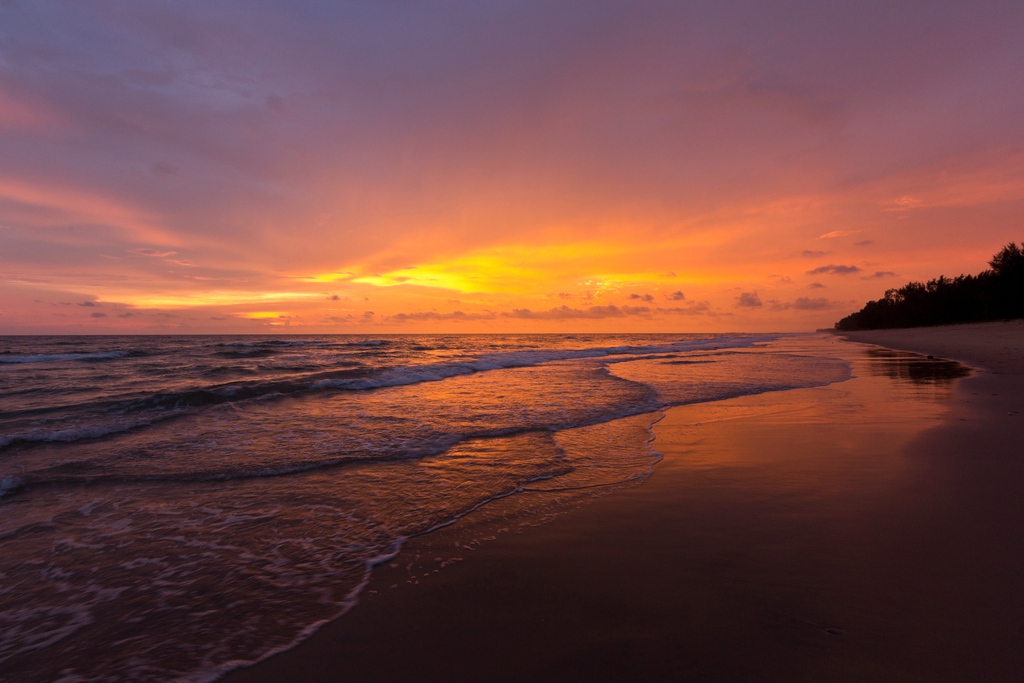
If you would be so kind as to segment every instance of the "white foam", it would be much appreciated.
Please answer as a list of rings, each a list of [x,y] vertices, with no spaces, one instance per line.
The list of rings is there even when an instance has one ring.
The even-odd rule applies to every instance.
[[[91,427],[71,428],[61,430],[18,433],[0,437],[0,448],[6,447],[15,442],[71,442],[83,439],[96,438],[112,434],[128,431],[138,427],[151,425],[153,421],[148,419],[137,421],[118,423],[110,423]]]
[[[311,389],[324,389],[329,388],[359,390],[409,385],[423,382],[438,381],[461,375],[493,370],[533,366],[556,361],[628,355],[646,356],[652,354],[727,348],[741,348],[776,339],[778,335],[715,338],[699,340],[683,340],[663,345],[598,347],[579,349],[549,349],[518,351],[481,355],[477,360],[396,368],[371,378],[321,380],[312,384]]]

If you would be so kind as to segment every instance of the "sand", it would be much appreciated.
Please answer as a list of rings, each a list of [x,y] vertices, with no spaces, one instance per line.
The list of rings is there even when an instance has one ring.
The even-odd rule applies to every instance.
[[[836,334],[850,340],[958,360],[1000,374],[1024,374],[1024,321],[1013,321],[934,327],[848,332],[841,332]]]
[[[225,681],[804,681],[1018,681],[1024,678],[1024,455],[1024,392],[1021,379],[1022,328],[1005,325],[983,326],[984,341],[967,327],[857,334],[936,356],[960,359],[982,369],[967,379],[922,378],[919,367],[872,347],[833,340],[836,350],[855,359],[856,379],[839,384],[671,409],[653,431],[665,458],[645,484],[594,500],[535,527],[503,522],[499,504],[446,529],[410,541],[396,561],[377,570],[355,609],[290,651],[229,675]]]

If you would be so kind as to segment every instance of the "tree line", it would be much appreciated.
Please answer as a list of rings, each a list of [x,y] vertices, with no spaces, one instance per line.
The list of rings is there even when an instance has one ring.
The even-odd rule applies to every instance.
[[[901,328],[1024,318],[1024,250],[1012,241],[995,255],[989,263],[990,269],[976,275],[963,275],[953,278],[941,276],[926,283],[911,282],[900,288],[887,290],[883,298],[869,302],[859,311],[844,318],[834,325],[837,330],[849,331],[863,329]]]

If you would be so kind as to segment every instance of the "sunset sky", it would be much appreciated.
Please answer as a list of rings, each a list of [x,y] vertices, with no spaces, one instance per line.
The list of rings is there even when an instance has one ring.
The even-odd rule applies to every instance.
[[[186,2],[0,0],[0,333],[241,332],[793,331],[824,327],[907,280],[980,271],[1003,243],[1024,239],[1024,2],[490,2],[486,0],[434,2]]]

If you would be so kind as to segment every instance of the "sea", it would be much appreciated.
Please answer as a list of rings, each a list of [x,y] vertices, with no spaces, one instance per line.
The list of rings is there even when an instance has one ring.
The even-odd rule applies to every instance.
[[[353,606],[376,565],[396,557],[407,539],[445,526],[497,500],[521,502],[521,509],[549,511],[644,482],[661,459],[651,429],[669,407],[846,381],[851,364],[828,353],[828,345],[799,336],[737,334],[581,335],[400,335],[0,337],[0,681],[208,681],[294,645]]]

